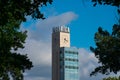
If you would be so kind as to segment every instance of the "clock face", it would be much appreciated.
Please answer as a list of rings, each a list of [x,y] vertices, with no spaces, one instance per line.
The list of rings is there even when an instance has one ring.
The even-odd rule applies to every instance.
[[[64,43],[67,43],[68,41],[68,39],[66,38],[64,38]]]
[[[70,47],[70,37],[68,33],[63,33],[62,35],[61,33],[60,40],[60,47]]]

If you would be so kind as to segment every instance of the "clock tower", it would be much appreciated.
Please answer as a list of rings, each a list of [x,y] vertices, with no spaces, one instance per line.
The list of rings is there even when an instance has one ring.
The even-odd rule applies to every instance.
[[[58,27],[54,27],[52,33],[52,80],[60,80],[60,75],[59,77],[60,71],[59,69],[60,65],[60,54],[59,56],[60,52],[60,48],[63,47],[70,47],[70,31],[68,27],[64,26],[60,26]]]
[[[78,66],[78,49],[75,47],[70,47],[70,31],[68,27],[64,26],[60,26],[58,27],[54,27],[52,33],[52,80],[79,80],[79,76],[78,71],[79,67]]]

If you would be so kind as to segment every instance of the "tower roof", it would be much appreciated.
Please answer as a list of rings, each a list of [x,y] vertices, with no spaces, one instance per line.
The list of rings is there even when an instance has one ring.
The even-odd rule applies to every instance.
[[[55,32],[64,32],[69,33],[70,32],[69,27],[63,25],[63,26],[54,27],[52,30],[53,34]]]

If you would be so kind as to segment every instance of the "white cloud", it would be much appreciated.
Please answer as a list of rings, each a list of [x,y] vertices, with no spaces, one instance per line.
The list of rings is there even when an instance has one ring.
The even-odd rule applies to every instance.
[[[65,25],[69,24],[72,20],[76,19],[77,15],[75,13],[71,12],[67,12],[62,14],[61,14],[57,16],[52,16],[44,20],[39,20],[33,23],[31,23],[32,26],[27,28],[28,32],[28,37],[26,41],[25,48],[23,51],[25,52],[23,53],[28,53],[28,55],[31,59],[35,65],[42,64],[42,63],[48,65],[52,64],[50,63],[51,61],[51,39],[52,27],[54,27],[60,25]],[[24,25],[24,24],[22,26],[26,27]]]
[[[50,47],[51,47],[50,43],[46,43],[39,41],[37,41],[33,39],[29,39],[26,41],[25,48],[23,51],[24,53],[28,53],[28,57],[32,60],[34,65],[40,65],[38,64],[45,65],[50,65],[51,63],[50,64],[51,60],[51,51]]]
[[[80,79],[83,80],[96,80],[94,76],[94,78],[92,77],[90,77],[90,72],[95,68],[97,64],[97,60],[94,55],[94,54],[90,52],[83,48],[81,48],[79,49],[79,53],[80,59],[79,57],[80,61]],[[98,80],[101,79],[97,77],[99,76],[96,76]]]
[[[51,80],[49,78],[39,77],[26,77],[25,80]]]
[[[33,28],[31,29],[30,27],[29,31],[30,29],[30,35],[32,36],[29,36],[33,39],[45,41],[50,41],[51,35],[52,27],[54,27],[62,25],[66,25],[71,24],[69,23],[77,18],[77,15],[75,13],[71,12],[67,12],[56,16],[51,16],[48,18],[44,20],[39,20],[32,24]],[[33,29],[34,27],[34,31]]]
[[[44,20],[39,20],[35,22],[35,20],[32,24],[30,20],[28,23],[30,24],[27,24],[28,26],[25,25],[25,24],[20,25],[23,26],[22,29],[27,29],[28,31],[28,38],[27,38],[24,50],[19,50],[22,54],[26,54],[27,52],[28,56],[33,63],[34,67],[29,71],[28,70],[25,74],[25,80],[51,80],[51,39],[52,27],[55,27],[61,25],[66,25],[68,24],[73,20],[77,18],[77,15],[75,13],[71,12],[67,12],[56,16],[51,16],[48,18]],[[28,25],[29,26],[30,26],[29,28]]]
[[[54,27],[52,26],[66,25],[70,23],[70,22],[78,17],[79,16],[72,12],[68,12],[55,16],[51,16],[48,18],[44,20],[39,20],[36,22],[36,26],[39,28]],[[40,26],[43,25],[45,26]]]

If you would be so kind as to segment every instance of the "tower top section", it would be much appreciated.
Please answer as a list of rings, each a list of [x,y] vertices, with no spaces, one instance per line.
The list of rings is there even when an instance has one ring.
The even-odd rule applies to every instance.
[[[70,31],[69,27],[65,26],[57,26],[59,27],[54,27],[52,30],[53,34],[55,32],[62,32],[69,33]]]

